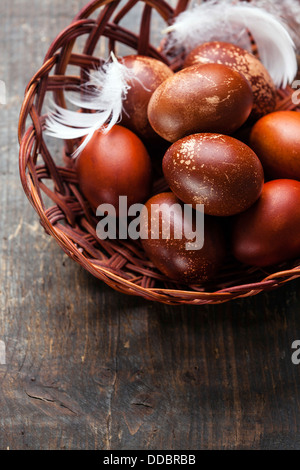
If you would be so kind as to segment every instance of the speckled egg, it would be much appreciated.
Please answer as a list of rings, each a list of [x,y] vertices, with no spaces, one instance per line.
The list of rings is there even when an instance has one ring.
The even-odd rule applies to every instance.
[[[153,93],[160,84],[168,78],[174,75],[173,71],[164,63],[156,59],[150,57],[138,55],[131,55],[121,58],[121,63],[125,65],[134,75],[135,79],[131,80],[127,96],[123,103],[123,112],[121,124],[131,130],[141,138],[146,141],[160,140],[149,123],[147,113],[147,109],[149,101]]]
[[[250,118],[256,120],[268,113],[274,111],[276,104],[276,88],[269,73],[262,63],[253,54],[242,48],[230,43],[213,41],[205,43],[198,46],[187,56],[184,63],[184,68],[198,64],[217,63],[226,65],[241,73],[250,83],[253,93],[253,109]]]
[[[236,131],[248,118],[252,110],[253,100],[253,93],[248,81],[242,75],[226,65],[218,64],[208,64],[188,67],[176,73],[170,78],[164,81],[154,92],[149,102],[148,109],[148,117],[153,129],[167,141],[174,142],[187,135],[202,132],[216,132],[224,134],[230,134]]]
[[[219,219],[207,216],[204,220],[204,245],[202,232],[203,224],[196,221],[196,211],[192,210],[192,217],[185,214],[183,205],[172,192],[158,194],[151,198],[145,205],[141,215],[141,233],[143,233],[142,244],[147,256],[160,271],[169,278],[185,284],[197,284],[212,279],[221,267],[227,252],[227,246],[223,227]],[[196,237],[203,242],[198,249],[189,249],[187,243],[191,242]],[[152,235],[157,232],[153,228],[160,220],[156,238]],[[166,236],[164,230],[169,229],[170,235]],[[193,233],[191,238],[186,234]],[[181,230],[182,238],[178,237]]]
[[[196,204],[204,204],[206,214],[216,216],[231,216],[246,210],[259,198],[264,184],[264,174],[262,166],[255,153],[245,144],[230,136],[218,134],[205,133],[188,136],[174,143],[167,151],[163,159],[163,171],[170,188],[179,199],[188,204],[192,204],[195,208]]]

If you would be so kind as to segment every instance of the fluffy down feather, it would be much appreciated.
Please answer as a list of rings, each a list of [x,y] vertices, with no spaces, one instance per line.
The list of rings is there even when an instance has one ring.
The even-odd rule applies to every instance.
[[[233,43],[251,51],[251,43],[248,32],[250,31],[256,43],[261,61],[269,72],[276,86],[283,87],[292,82],[297,73],[297,62],[294,42],[284,22],[263,8],[244,2],[234,2],[230,0],[209,0],[179,14],[172,25],[164,31],[170,35],[166,52],[179,51],[184,44],[184,49],[188,53],[199,44],[209,41],[224,41]]]
[[[78,156],[93,136],[94,132],[99,131],[106,133],[120,120],[124,101],[130,88],[130,83],[134,78],[133,73],[121,63],[112,55],[111,60],[107,62],[90,76],[90,81],[84,86],[79,88],[80,94],[72,94],[66,97],[71,103],[83,109],[95,111],[91,113],[74,111],[63,108],[54,103],[46,121],[45,128],[45,134],[61,139],[74,139],[86,137],[73,154],[74,158]]]

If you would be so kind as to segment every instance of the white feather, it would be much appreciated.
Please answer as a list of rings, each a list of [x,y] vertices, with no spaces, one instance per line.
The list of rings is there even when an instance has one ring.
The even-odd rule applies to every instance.
[[[300,37],[299,33],[300,21],[300,4],[299,0],[252,0],[252,4],[260,8],[263,8],[281,20],[283,20],[291,35],[295,43],[298,52],[300,52]]]
[[[123,100],[125,99],[130,88],[130,83],[134,78],[133,72],[129,70],[126,66],[117,61],[112,54],[112,60],[104,64],[90,76],[90,81],[85,85],[79,88],[81,95],[71,94],[67,97],[68,101],[80,108],[95,111],[91,113],[72,111],[53,104],[45,125],[45,134],[60,139],[77,139],[85,136],[85,138],[73,154],[74,159],[80,154],[97,130],[106,133],[120,120],[123,108]]]
[[[173,50],[178,51],[184,47],[186,54],[199,44],[210,41],[225,41],[233,43],[251,51],[251,44],[248,31],[250,31],[256,43],[261,61],[269,72],[276,86],[283,87],[292,82],[297,73],[297,62],[294,42],[287,28],[283,22],[267,11],[245,2],[232,3],[232,0],[209,0],[180,14],[172,25],[164,31],[170,35],[166,52]]]

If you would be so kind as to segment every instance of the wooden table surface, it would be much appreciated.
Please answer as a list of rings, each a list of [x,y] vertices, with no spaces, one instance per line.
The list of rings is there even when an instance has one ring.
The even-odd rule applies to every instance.
[[[25,86],[40,65],[51,42],[85,4],[85,0],[0,0],[0,79],[6,82],[8,104],[0,106],[0,355],[0,449],[150,450],[245,449],[300,449],[300,367],[292,363],[292,343],[300,337],[300,280],[293,281],[276,291],[216,306],[190,307],[173,307],[119,294],[94,278],[65,255],[52,238],[45,234],[20,185],[18,167],[17,123]]]

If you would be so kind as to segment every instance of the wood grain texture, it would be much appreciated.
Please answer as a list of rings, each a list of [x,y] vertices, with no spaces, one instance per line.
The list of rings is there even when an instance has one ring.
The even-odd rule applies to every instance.
[[[0,449],[156,449],[300,449],[299,367],[291,362],[293,340],[300,339],[300,281],[295,281],[274,292],[218,306],[192,307],[175,307],[151,303],[138,298],[121,295],[99,282],[68,258],[50,237],[44,233],[20,186],[18,168],[17,122],[25,86],[41,63],[51,41],[84,4],[85,0],[42,0],[2,0],[0,4],[0,42],[1,48],[0,77],[7,85],[7,106],[0,106],[0,340],[5,342],[6,364],[0,364]]]

